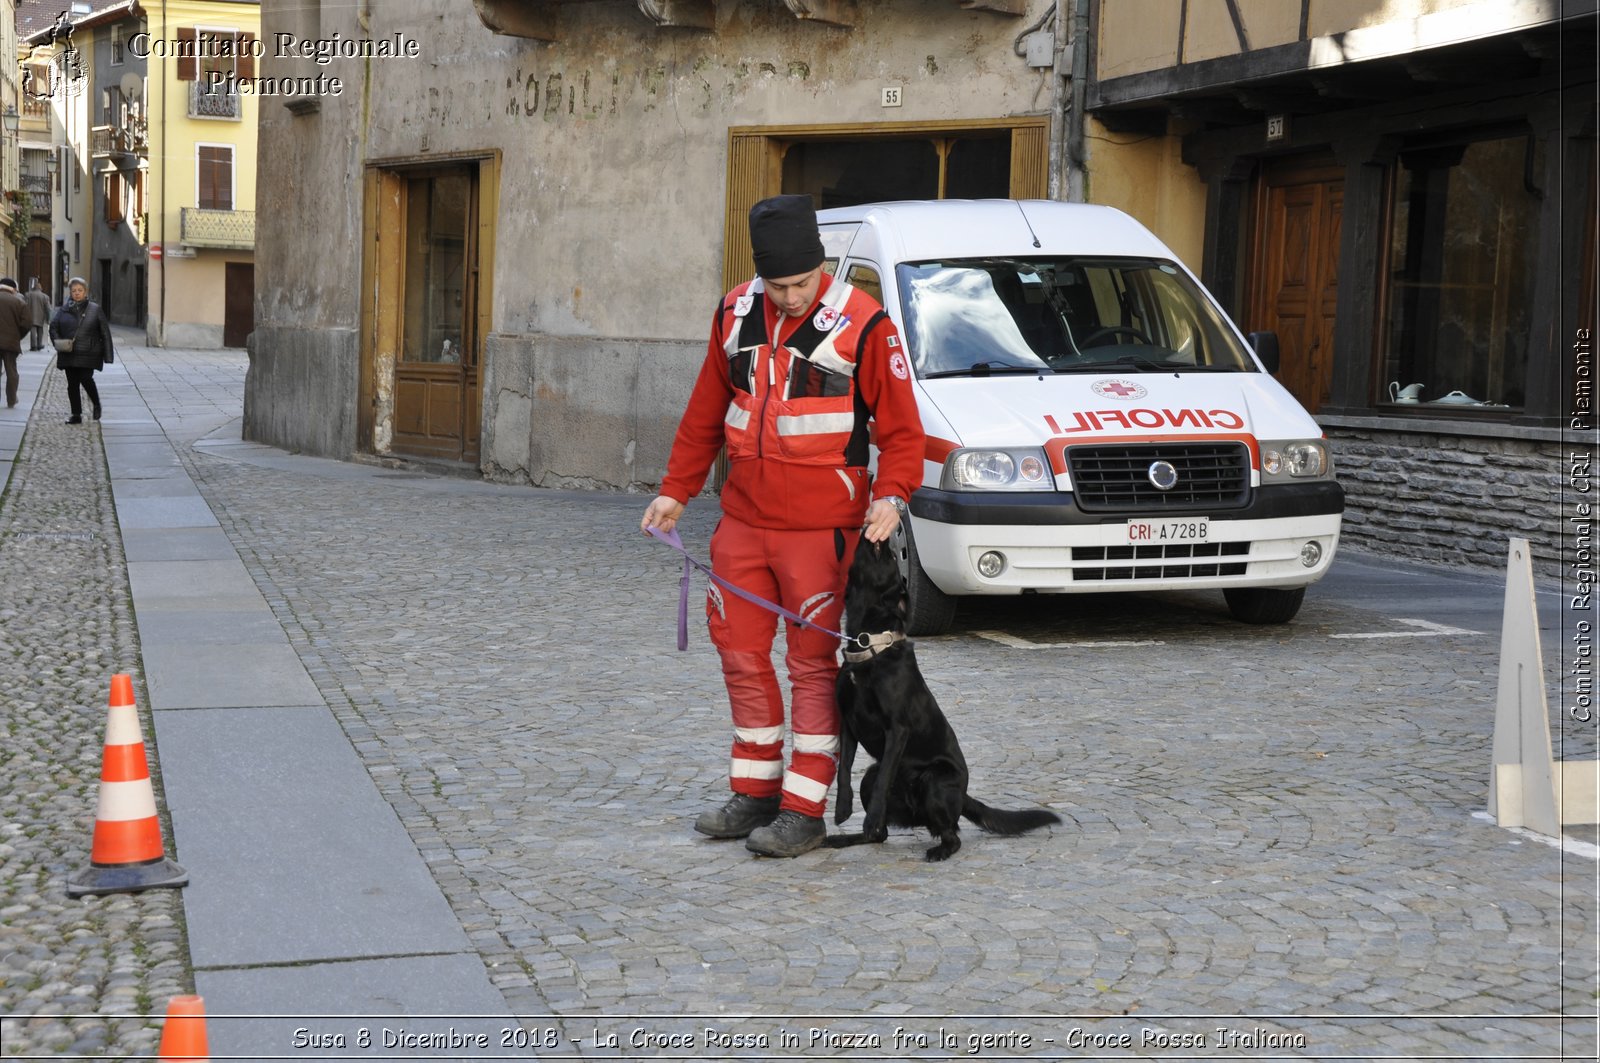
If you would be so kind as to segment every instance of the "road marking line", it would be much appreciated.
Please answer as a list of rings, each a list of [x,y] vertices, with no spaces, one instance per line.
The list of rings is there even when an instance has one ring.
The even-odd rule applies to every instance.
[[[1389,638],[1430,637],[1452,635],[1482,635],[1479,631],[1457,628],[1418,619],[1395,618],[1397,623],[1409,625],[1423,629],[1418,631],[1334,634],[1330,637],[1337,639],[1370,639]]]
[[[1558,848],[1572,855],[1600,860],[1600,848],[1593,844],[1565,836],[1559,838],[1551,837],[1523,827],[1505,827],[1512,833]],[[1492,825],[1497,825],[1494,817],[1484,810],[1471,813],[1472,818],[1486,822]]]
[[[971,634],[1018,649],[1099,648],[1113,648],[1159,645],[1165,644],[1159,640],[1121,641],[1083,641],[1038,643],[1001,632],[991,631],[975,631]]]

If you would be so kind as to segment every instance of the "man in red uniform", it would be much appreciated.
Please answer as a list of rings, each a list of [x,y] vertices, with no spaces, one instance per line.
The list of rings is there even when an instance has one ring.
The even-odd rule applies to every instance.
[[[708,351],[677,432],[660,493],[647,509],[640,526],[672,530],[690,498],[702,489],[720,449],[726,445],[730,467],[721,498],[723,514],[709,546],[714,573],[825,628],[838,630],[846,576],[859,531],[880,542],[898,527],[905,498],[921,483],[924,440],[906,353],[893,323],[873,298],[822,272],[823,250],[810,196],[790,195],[764,200],[751,209],[749,226],[758,278],[727,293],[716,311]],[[711,584],[706,609],[711,637],[719,651],[735,730],[730,767],[730,799],[696,819],[695,830],[715,838],[747,838],[747,848],[764,856],[796,857],[822,843],[827,791],[837,772],[839,719],[835,693],[838,639],[790,622],[785,628],[793,745],[787,770],[783,758],[784,702],[770,658],[777,616]],[[869,419],[879,454],[875,480],[868,475]]]

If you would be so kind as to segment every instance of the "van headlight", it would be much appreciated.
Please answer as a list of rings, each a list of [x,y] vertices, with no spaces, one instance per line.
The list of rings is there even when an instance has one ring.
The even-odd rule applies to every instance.
[[[995,449],[990,448],[963,448],[952,453],[945,461],[941,485],[944,489],[960,491],[1006,491],[1053,490],[1055,486],[1044,451],[1038,448]]]
[[[1267,441],[1261,443],[1262,482],[1266,483],[1313,479],[1330,479],[1333,475],[1332,460],[1325,443],[1319,440]]]

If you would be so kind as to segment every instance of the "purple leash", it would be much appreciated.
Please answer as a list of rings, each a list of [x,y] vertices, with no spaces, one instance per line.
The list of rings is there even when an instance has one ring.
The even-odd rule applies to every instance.
[[[710,580],[732,593],[756,605],[781,616],[793,623],[846,641],[848,636],[817,624],[802,616],[735,585],[714,572],[706,565],[692,558],[683,546],[676,530],[664,532],[654,526],[646,530],[650,535],[672,547],[683,556],[684,562],[680,585],[680,598],[678,610],[678,650],[686,651],[688,638],[688,600],[692,570],[697,569],[704,573]]]

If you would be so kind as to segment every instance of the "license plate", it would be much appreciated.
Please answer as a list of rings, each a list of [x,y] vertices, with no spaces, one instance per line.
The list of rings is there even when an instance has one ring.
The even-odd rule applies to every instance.
[[[1129,520],[1127,526],[1127,542],[1131,545],[1156,545],[1202,543],[1209,541],[1209,517],[1189,517],[1154,520]]]

